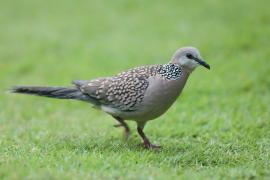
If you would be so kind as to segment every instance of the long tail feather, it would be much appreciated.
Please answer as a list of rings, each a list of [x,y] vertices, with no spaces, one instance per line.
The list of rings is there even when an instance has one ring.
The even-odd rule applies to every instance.
[[[10,89],[10,92],[15,93],[27,94],[32,95],[43,96],[52,98],[65,99],[74,99],[86,101],[90,98],[89,97],[81,92],[80,90],[75,87],[48,87],[30,86],[15,86]]]

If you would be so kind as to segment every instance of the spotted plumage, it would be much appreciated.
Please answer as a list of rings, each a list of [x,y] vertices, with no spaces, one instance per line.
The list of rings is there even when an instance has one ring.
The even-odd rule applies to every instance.
[[[77,80],[72,83],[76,86],[70,87],[55,87],[33,86],[16,86],[10,89],[12,93],[21,93],[48,97],[62,99],[73,99],[87,102],[115,118],[119,123],[114,127],[124,127],[125,136],[128,137],[130,133],[130,130],[125,120],[132,120],[137,122],[137,130],[143,141],[144,146],[147,148],[153,148],[158,146],[151,144],[142,130],[147,122],[160,116],[167,111],[181,93],[190,74],[199,64],[209,69],[211,68],[207,63],[203,61],[198,50],[192,47],[184,47],[176,51],[172,57],[169,63],[162,65],[153,65],[134,68],[112,77],[107,77],[90,80]]]
[[[139,67],[120,73],[113,77],[100,78],[95,80],[89,81],[85,83],[80,84],[80,81],[73,81],[81,91],[88,95],[100,104],[105,105],[118,109],[122,111],[133,111],[137,109],[138,105],[143,101],[144,93],[149,85],[148,78],[156,75],[158,69],[160,69],[160,65],[154,65],[152,66],[147,66]]]
[[[175,80],[181,76],[181,68],[178,64],[169,63],[169,64],[138,67],[121,73],[113,77],[101,78],[83,83],[83,85],[80,85],[80,80],[79,83],[75,80],[74,82],[81,91],[88,95],[100,104],[104,105],[124,111],[132,111],[136,110],[141,103],[144,97],[144,94],[147,89],[149,85],[148,78],[155,75],[159,74],[164,78],[170,80]]]
[[[169,80],[174,80],[180,77],[182,73],[182,70],[180,66],[176,64],[170,63],[163,65],[157,70],[157,73],[162,75],[164,77]]]

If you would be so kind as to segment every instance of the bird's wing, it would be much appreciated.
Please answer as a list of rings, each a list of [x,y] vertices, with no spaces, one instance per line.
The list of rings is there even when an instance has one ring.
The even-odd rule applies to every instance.
[[[148,77],[156,75],[157,70],[160,68],[160,65],[155,65],[151,66],[146,66],[134,68],[127,71],[121,73],[113,77],[101,78],[93,80],[87,81],[83,81],[79,80],[73,82],[83,93],[88,95],[101,105],[104,105],[124,111],[132,111],[136,110],[143,100],[144,94],[147,89],[149,85]]]

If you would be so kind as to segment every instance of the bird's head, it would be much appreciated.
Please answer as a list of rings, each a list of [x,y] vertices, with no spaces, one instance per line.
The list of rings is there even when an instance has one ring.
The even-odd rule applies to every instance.
[[[198,65],[204,66],[205,68],[210,69],[210,67],[202,58],[197,48],[191,47],[184,47],[177,50],[172,57],[171,62],[174,63],[178,64],[189,70],[189,71],[193,71]]]

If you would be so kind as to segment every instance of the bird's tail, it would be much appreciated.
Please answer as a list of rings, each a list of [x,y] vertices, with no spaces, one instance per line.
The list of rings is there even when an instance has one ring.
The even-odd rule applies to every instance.
[[[86,101],[90,98],[87,95],[83,94],[80,90],[75,87],[48,87],[30,86],[15,86],[10,89],[10,92],[14,93],[18,93],[25,94],[41,96],[53,98],[62,99],[74,99],[79,100]]]

